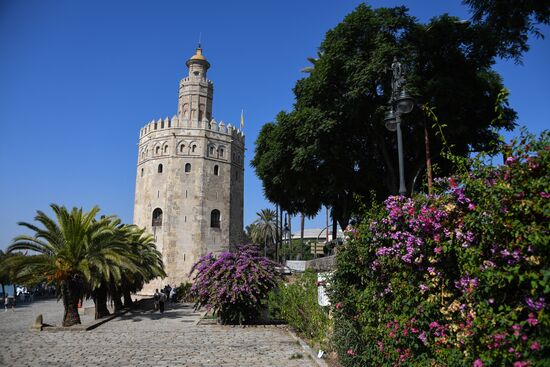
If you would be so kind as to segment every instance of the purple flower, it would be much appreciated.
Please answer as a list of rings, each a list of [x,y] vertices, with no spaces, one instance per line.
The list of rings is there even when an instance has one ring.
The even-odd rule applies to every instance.
[[[475,360],[473,364],[473,367],[483,367],[484,365],[481,359],[480,360],[479,358]]]
[[[546,306],[545,299],[541,297],[538,298],[538,300],[533,300],[533,299],[529,297],[524,300],[529,308],[535,311],[538,311],[542,309]]]

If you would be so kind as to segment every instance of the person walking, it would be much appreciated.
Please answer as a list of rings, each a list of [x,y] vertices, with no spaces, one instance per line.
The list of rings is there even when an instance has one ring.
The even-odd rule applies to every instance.
[[[4,297],[5,312],[7,312],[9,304],[9,300],[7,296]]]
[[[159,303],[161,294],[158,289],[156,289],[153,297],[154,303],[154,311],[158,310],[159,308]]]
[[[176,289],[174,288],[172,288],[170,292],[170,300],[172,303],[176,303],[177,299],[176,298],[177,292],[176,294]]]
[[[165,303],[167,299],[167,297],[165,293],[163,291],[161,294],[160,292],[159,303],[159,309],[161,314],[165,313],[164,312],[165,307]]]

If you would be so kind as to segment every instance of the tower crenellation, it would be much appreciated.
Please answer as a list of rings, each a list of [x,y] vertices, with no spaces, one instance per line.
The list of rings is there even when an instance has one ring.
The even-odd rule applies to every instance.
[[[244,160],[245,137],[243,132],[222,121],[218,122],[212,117],[213,83],[205,77],[210,66],[199,47],[194,55],[186,62],[190,74],[180,81],[177,115],[152,120],[140,129],[139,138],[134,211],[134,223],[145,228],[155,236],[157,247],[162,253],[168,278],[163,283],[178,285],[187,279],[192,265],[203,255],[209,252],[216,253],[229,249],[229,245],[242,241],[243,218]],[[158,283],[152,283],[143,290],[147,294],[162,285]]]

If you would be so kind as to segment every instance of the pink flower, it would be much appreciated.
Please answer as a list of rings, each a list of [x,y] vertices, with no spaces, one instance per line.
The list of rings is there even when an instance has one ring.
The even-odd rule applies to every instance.
[[[538,342],[534,341],[535,342],[532,342],[530,347],[532,351],[533,350],[539,350],[540,348],[540,344]]]
[[[484,364],[483,364],[482,360],[478,358],[478,359],[475,360],[473,364],[473,367],[483,367]]]
[[[529,325],[534,326],[536,326],[538,324],[538,320],[537,319],[533,313],[529,313],[527,321]]]
[[[346,353],[351,356],[355,356],[356,355],[355,351],[351,348],[349,349],[348,349]]]
[[[442,250],[442,247],[436,247],[434,250],[435,253],[437,254],[441,254]],[[438,237],[439,239],[439,236]]]
[[[541,193],[540,191],[540,196],[546,199],[550,198],[550,193],[547,193],[543,191]]]
[[[335,306],[336,308],[337,309],[341,309],[342,308],[342,304],[343,303],[339,302],[338,303],[337,302]]]
[[[518,361],[514,362],[513,366],[516,367],[528,367],[529,363],[530,362],[524,361]]]

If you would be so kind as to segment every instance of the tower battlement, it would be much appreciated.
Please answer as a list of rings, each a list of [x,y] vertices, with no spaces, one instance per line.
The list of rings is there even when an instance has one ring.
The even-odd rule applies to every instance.
[[[176,114],[171,118],[165,117],[164,119],[152,120],[140,129],[140,139],[151,133],[164,130],[179,129],[197,129],[208,130],[231,136],[235,139],[240,139],[244,144],[244,132],[234,126],[230,123],[226,125],[223,120],[218,123],[215,119],[198,121],[194,122],[188,119],[180,119]]]

